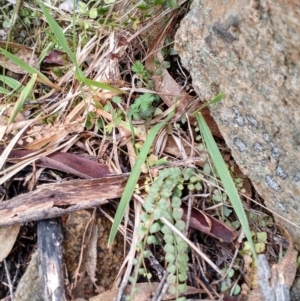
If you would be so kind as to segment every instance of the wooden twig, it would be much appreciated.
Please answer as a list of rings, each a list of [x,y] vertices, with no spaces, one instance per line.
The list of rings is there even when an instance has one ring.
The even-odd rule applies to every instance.
[[[11,301],[14,301],[13,289],[13,285],[11,279],[8,267],[7,268],[7,263],[5,258],[4,261],[4,265],[7,278],[10,294]]]
[[[39,263],[39,271],[41,287],[43,294],[43,300],[48,301],[62,301],[66,300],[65,295],[64,285],[63,266],[63,258],[62,247],[63,237],[60,222],[58,219],[46,219],[38,222],[38,241]]]

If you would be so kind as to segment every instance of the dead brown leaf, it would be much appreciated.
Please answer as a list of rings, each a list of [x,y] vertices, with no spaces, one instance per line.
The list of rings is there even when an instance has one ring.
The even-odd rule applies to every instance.
[[[83,179],[100,178],[107,175],[111,174],[108,166],[104,164],[99,163],[89,159],[68,153],[56,152],[44,157],[39,158],[35,163],[38,166],[46,168],[50,168],[65,172],[79,177]],[[21,158],[29,155],[34,153],[33,151],[23,150],[18,150],[14,149],[16,150],[12,150],[8,156],[9,161],[13,162],[20,161]],[[2,152],[0,149],[0,155]]]
[[[44,63],[45,63],[53,65],[57,65],[62,66],[66,65],[68,62],[67,56],[64,52],[56,50],[51,50],[46,57],[45,56]]]
[[[297,267],[297,257],[298,253],[294,248],[294,246],[293,241],[291,236],[287,230],[280,226],[279,226],[286,234],[288,238],[289,242],[289,246],[285,255],[283,258],[282,257],[276,266],[275,264],[272,268],[272,277],[276,279],[278,275],[278,281],[285,285],[289,288],[291,287],[294,281],[296,275]],[[276,284],[276,282],[274,279],[273,282],[273,288]]]
[[[238,237],[238,233],[224,223],[202,211],[196,208],[192,208],[190,219],[189,226],[202,232],[210,236],[218,239],[219,241],[227,243],[231,243]],[[183,204],[184,213],[183,218],[186,219],[187,209],[187,205]]]
[[[8,256],[14,245],[16,240],[19,233],[20,228],[20,224],[16,224],[14,225],[8,226],[4,226],[0,227],[0,247],[1,245],[0,252],[0,262],[1,262]]]
[[[154,82],[154,88],[159,94],[162,99],[168,107],[175,105],[177,105],[177,111],[180,117],[187,109],[187,108],[191,106],[191,98],[183,89],[172,77],[167,70],[167,69],[159,67],[155,63],[157,60],[162,63],[164,59],[162,54],[160,50],[163,48],[165,39],[170,31],[174,28],[174,22],[171,20],[166,28],[163,28],[159,34],[157,39],[154,40],[149,47],[147,54],[147,58],[145,62],[145,65],[148,70],[152,71],[153,74],[152,78]],[[157,73],[159,69],[159,76]]]
[[[146,68],[152,72],[153,74],[152,78],[154,82],[154,88],[159,94],[161,98],[168,107],[177,106],[177,117],[179,117],[185,112],[189,111],[193,111],[200,107],[202,103],[198,100],[188,94],[180,84],[178,84],[170,74],[167,69],[156,65],[155,61],[163,62],[164,58],[160,50],[164,47],[164,42],[169,33],[174,27],[174,23],[171,19],[167,26],[162,28],[157,37],[153,40],[148,49],[147,56],[145,63]],[[223,138],[216,123],[210,114],[209,108],[205,107],[201,111],[213,135],[220,138]],[[156,73],[159,71],[159,74]]]
[[[29,264],[27,264],[26,272],[25,273],[22,277],[18,284],[16,291],[14,295],[14,300],[17,301],[32,301],[43,300],[42,293],[42,289],[40,284],[40,280],[38,266],[39,259],[38,250],[36,250],[32,255]]]
[[[151,283],[137,283],[135,287],[137,288],[137,292],[136,293],[133,297],[132,301],[150,301],[152,298],[153,292],[158,288],[159,284],[160,283],[153,282]],[[97,296],[90,298],[89,301],[103,301],[114,300],[118,293],[118,289],[114,289],[105,292]],[[203,292],[203,291],[194,287],[188,286],[187,288],[187,292],[181,296],[183,296],[200,293]],[[168,300],[172,300],[176,297],[175,296],[168,293],[161,299],[166,301]],[[125,294],[130,294],[131,290],[131,285],[130,285],[125,289]]]
[[[154,82],[154,88],[159,94],[161,98],[168,107],[177,106],[177,118],[181,116],[185,112],[190,111],[192,112],[204,104],[187,93],[186,93],[183,87],[175,81],[168,71],[168,70],[157,65],[155,62],[163,62],[164,58],[160,50],[164,47],[164,42],[169,33],[174,29],[176,21],[176,13],[171,17],[167,26],[162,26],[158,24],[156,33],[149,46],[145,63],[146,68],[151,71],[153,74],[152,78]],[[208,108],[204,107],[201,111],[213,135],[219,138],[223,138],[216,123],[212,117]],[[191,117],[191,123],[196,119]]]

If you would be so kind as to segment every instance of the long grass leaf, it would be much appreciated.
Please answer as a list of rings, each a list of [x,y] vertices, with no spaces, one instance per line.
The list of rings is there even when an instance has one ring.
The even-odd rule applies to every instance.
[[[203,108],[211,105],[221,101],[224,98],[225,94],[221,93],[219,93],[216,97],[207,103],[205,103],[202,105],[195,111],[190,115],[194,117],[195,117],[197,113],[203,109]]]
[[[0,47],[0,52],[21,68],[26,72],[32,75],[35,74],[37,74],[38,75],[37,80],[42,83],[57,90],[61,90],[61,88],[54,84],[44,75],[39,71],[33,67],[32,67],[29,65],[24,61],[16,56],[12,54],[6,50]]]
[[[59,25],[54,19],[51,15],[48,10],[43,4],[40,0],[39,2],[40,6],[51,29],[55,37],[60,45],[67,54],[73,63],[76,68],[76,74],[79,80],[83,82],[87,85],[90,86],[94,86],[103,89],[118,93],[118,94],[123,93],[122,91],[109,85],[105,83],[94,81],[86,78],[83,73],[82,71],[79,67],[77,62],[76,57],[69,47],[68,42],[61,27]]]
[[[250,245],[254,257],[257,261],[257,256],[249,227],[248,220],[246,215],[240,198],[238,192],[231,175],[227,167],[219,150],[202,114],[198,113],[196,116],[202,136],[206,144],[207,149],[213,162],[219,176],[224,186],[224,188],[230,200],[236,214],[241,224],[243,230]]]
[[[108,245],[111,245],[113,242],[127,207],[129,203],[132,196],[140,175],[141,171],[141,167],[143,163],[144,163],[146,159],[150,149],[158,133],[161,129],[173,116],[175,112],[172,112],[164,121],[154,126],[150,131],[143,145],[137,158],[126,185],[116,213],[115,215],[114,222],[111,229],[110,234],[108,241]]]
[[[40,73],[38,70],[33,67],[32,67],[29,65],[24,61],[16,56],[12,54],[6,50],[0,47],[0,53],[1,53],[11,60],[14,63],[26,72],[30,74]]]
[[[39,3],[39,4],[50,27],[58,42],[63,49],[67,54],[75,66],[78,67],[77,64],[76,58],[74,54],[71,50],[65,37],[64,33],[62,29],[59,25],[54,19],[51,15],[48,10],[40,0]]]
[[[34,74],[21,93],[16,103],[15,104],[10,117],[8,125],[10,125],[14,120],[19,112],[21,112],[22,109],[25,102],[28,98],[32,91],[37,78],[37,74]]]
[[[88,86],[94,86],[103,89],[111,91],[119,94],[123,93],[123,91],[117,88],[113,87],[108,84],[104,83],[89,79],[85,78],[81,78],[82,81]]]
[[[11,92],[10,91],[4,88],[1,88],[0,86],[0,93],[5,94],[3,95],[7,95]]]
[[[15,90],[16,89],[17,89],[23,85],[18,81],[10,77],[6,76],[0,75],[0,80],[4,83],[2,84],[6,85]]]

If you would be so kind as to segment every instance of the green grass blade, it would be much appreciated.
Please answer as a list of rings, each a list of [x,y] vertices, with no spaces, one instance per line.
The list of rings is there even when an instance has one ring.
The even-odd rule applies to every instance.
[[[103,89],[111,91],[122,95],[123,91],[117,88],[115,88],[111,86],[108,84],[92,80],[85,77],[80,79],[88,86],[94,86]]]
[[[6,85],[15,90],[22,86],[22,84],[18,81],[10,77],[6,76],[0,75],[0,80],[4,83],[2,84]]]
[[[7,95],[12,92],[10,92],[10,91],[4,88],[0,87],[0,93],[5,94],[3,95]]]
[[[191,116],[195,117],[197,113],[205,107],[216,103],[221,101],[224,98],[225,94],[221,93],[219,93],[216,97],[209,102],[208,103],[204,103],[203,105],[191,114]]]
[[[4,55],[14,63],[21,68],[26,72],[30,74],[35,74],[35,73],[43,75],[38,71],[38,70],[33,67],[29,66],[26,62],[16,56],[12,54],[6,50],[0,47],[0,53],[2,53]]]
[[[9,124],[11,124],[14,120],[19,112],[21,112],[22,109],[25,102],[28,98],[32,91],[37,78],[37,74],[34,74],[30,80],[24,88],[15,104],[9,120]]]
[[[113,242],[127,207],[129,203],[132,196],[140,175],[141,171],[141,166],[145,161],[156,136],[161,129],[173,116],[175,112],[172,112],[164,121],[154,126],[150,131],[143,145],[137,158],[126,185],[119,204],[110,233],[108,241],[108,245],[111,246]]]
[[[60,45],[67,54],[75,66],[76,68],[76,75],[80,81],[84,82],[86,85],[90,86],[94,86],[103,89],[118,93],[118,94],[123,93],[122,91],[107,84],[89,79],[87,79],[84,75],[82,71],[79,67],[77,62],[76,57],[69,47],[68,42],[61,27],[59,25],[53,18],[46,7],[43,5],[41,1],[39,1],[40,6],[51,29],[55,37]]]
[[[56,86],[44,75],[39,71],[33,67],[32,67],[29,65],[24,61],[16,56],[12,54],[6,50],[0,47],[0,52],[17,65],[21,68],[26,72],[32,75],[35,74],[39,75],[38,76],[38,80],[43,83],[50,86],[51,87],[57,89],[57,86]]]
[[[206,144],[207,149],[210,155],[215,167],[222,182],[225,190],[229,198],[237,216],[241,224],[243,230],[249,242],[255,260],[257,260],[257,256],[251,234],[247,218],[241,201],[236,187],[229,171],[218,148],[212,135],[209,129],[203,116],[199,112],[196,116],[202,136]]]
[[[39,3],[39,4],[50,27],[58,42],[63,49],[67,54],[75,66],[78,67],[76,58],[74,54],[71,50],[66,39],[62,29],[59,25],[54,19],[51,15],[48,10],[40,0]]]

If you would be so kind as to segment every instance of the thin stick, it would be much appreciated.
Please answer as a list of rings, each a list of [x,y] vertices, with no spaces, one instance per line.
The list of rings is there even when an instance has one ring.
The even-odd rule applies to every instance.
[[[8,284],[11,298],[11,301],[14,301],[13,290],[13,285],[11,281],[10,275],[7,264],[6,259],[4,259],[5,272],[6,272]]]
[[[164,295],[164,288],[167,277],[169,273],[166,271],[165,270],[163,277],[160,282],[158,287],[157,287],[156,291],[153,296],[151,300],[152,301],[157,301],[158,299],[163,293]]]
[[[222,276],[223,276],[223,274],[219,268],[201,251],[188,239],[164,217],[161,217],[160,220],[169,227],[170,227],[170,229],[184,240],[189,246],[205,260],[212,268]],[[140,196],[135,194],[135,197],[139,202],[144,203],[144,201]]]
[[[214,270],[222,276],[223,274],[219,268],[201,251],[188,239],[164,217],[161,217],[160,220],[169,227],[170,227],[170,229],[184,240],[189,246],[205,260]]]

